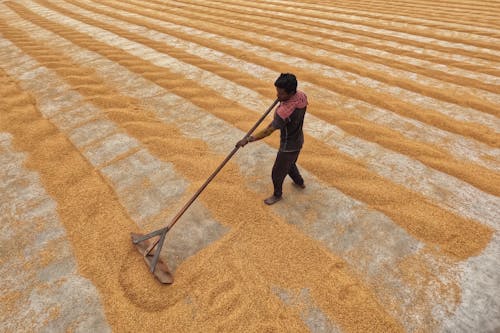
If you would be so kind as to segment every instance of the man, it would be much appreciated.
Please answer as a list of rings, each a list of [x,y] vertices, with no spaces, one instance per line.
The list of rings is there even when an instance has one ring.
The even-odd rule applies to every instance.
[[[240,140],[235,146],[242,147],[251,142],[260,140],[268,136],[278,129],[280,130],[280,146],[272,171],[272,179],[274,187],[274,191],[273,195],[263,201],[268,205],[272,205],[282,199],[282,187],[284,179],[288,175],[291,177],[295,185],[300,188],[305,188],[304,181],[296,165],[297,160],[304,141],[303,130],[302,130],[304,118],[307,106],[307,97],[305,93],[297,90],[297,81],[295,75],[288,73],[280,75],[274,84],[277,92],[277,97],[280,103],[275,113],[273,121],[263,130],[254,135]]]

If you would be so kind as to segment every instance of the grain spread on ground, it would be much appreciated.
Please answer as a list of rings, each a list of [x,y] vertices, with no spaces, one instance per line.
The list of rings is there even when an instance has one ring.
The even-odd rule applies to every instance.
[[[447,0],[443,1],[331,1],[151,0],[21,0],[0,2],[0,208],[2,232],[0,236],[1,288],[0,331],[53,331],[298,332],[445,332],[494,331],[500,328],[500,223],[500,2],[494,1]],[[305,143],[298,162],[306,183],[306,189],[293,187],[289,178],[284,183],[284,199],[270,207],[261,201],[272,192],[271,169],[279,143],[278,134],[241,148],[169,233],[161,257],[174,272],[175,283],[167,286],[156,281],[131,243],[130,232],[146,233],[167,225],[275,99],[274,81],[281,72],[294,72],[309,101],[304,127]]]

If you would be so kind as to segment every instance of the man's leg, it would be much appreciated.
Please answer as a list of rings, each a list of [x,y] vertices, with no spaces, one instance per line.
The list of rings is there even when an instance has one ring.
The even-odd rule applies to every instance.
[[[282,188],[283,182],[286,176],[289,172],[292,165],[297,160],[299,152],[278,152],[272,171],[272,179],[274,187],[274,191],[273,196],[264,200],[266,204],[272,204],[280,200],[282,196]]]
[[[294,161],[293,162],[290,167],[288,174],[292,179],[293,181],[298,187],[305,188],[304,181],[296,165],[296,162],[298,158],[300,152],[297,152],[297,154]]]

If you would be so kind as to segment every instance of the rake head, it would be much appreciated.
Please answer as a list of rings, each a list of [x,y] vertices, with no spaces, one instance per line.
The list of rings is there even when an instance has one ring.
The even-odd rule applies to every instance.
[[[143,234],[131,233],[132,242],[135,247],[143,257],[149,269],[153,274],[161,283],[166,284],[172,284],[174,280],[172,275],[168,268],[167,264],[160,258],[156,264],[156,267],[152,267],[154,266],[153,260],[155,251],[158,245],[155,246],[155,239],[150,238],[142,241],[138,240],[141,238],[145,238]],[[150,249],[152,245],[154,248]]]

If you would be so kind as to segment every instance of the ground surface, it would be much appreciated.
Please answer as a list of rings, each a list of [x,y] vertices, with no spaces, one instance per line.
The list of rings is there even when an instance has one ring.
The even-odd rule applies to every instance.
[[[427,332],[498,332],[500,328],[500,61],[500,3],[496,1],[257,1],[28,0],[0,2],[0,302],[0,331],[17,332],[193,331]],[[169,234],[162,256],[175,272],[175,284],[165,287],[154,280],[130,241],[129,232],[148,232],[166,225],[275,99],[273,83],[280,72],[295,72],[310,101],[304,129],[306,143],[298,162],[308,188],[299,190],[286,179],[283,200],[270,208],[261,201],[272,192],[270,173],[278,142],[278,134],[240,149]]]

